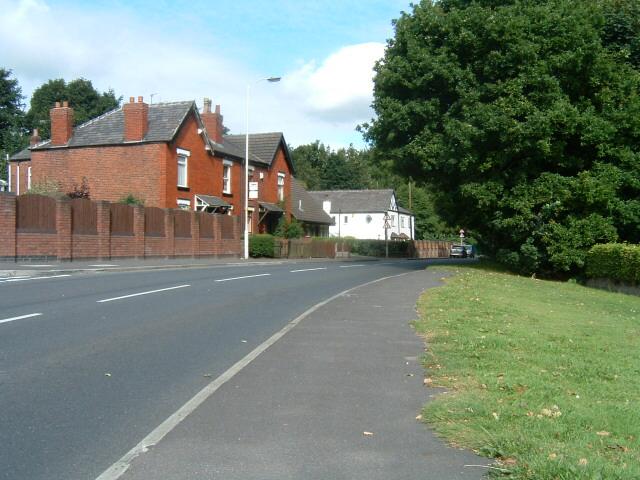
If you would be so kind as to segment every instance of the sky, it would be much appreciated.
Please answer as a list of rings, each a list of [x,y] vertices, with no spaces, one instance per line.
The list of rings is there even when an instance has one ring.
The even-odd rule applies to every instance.
[[[63,78],[67,81],[82,77],[90,80],[99,91],[113,90],[125,100],[142,95],[146,101],[161,102],[195,100],[200,108],[204,96],[221,105],[225,125],[234,133],[246,132],[247,90],[249,86],[249,132],[282,131],[291,146],[319,141],[334,148],[349,146],[364,147],[362,135],[354,130],[356,126],[371,119],[375,113],[371,110],[373,66],[383,55],[387,39],[393,36],[392,20],[411,8],[409,0],[214,0],[210,1],[128,0],[65,1],[61,0],[0,0],[0,68],[10,69],[21,86],[27,108],[32,91],[50,79]],[[277,84],[260,80],[272,76],[283,77]]]

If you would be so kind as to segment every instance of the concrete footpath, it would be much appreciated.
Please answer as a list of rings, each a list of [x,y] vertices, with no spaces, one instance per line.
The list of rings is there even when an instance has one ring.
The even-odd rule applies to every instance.
[[[483,478],[488,461],[469,452],[453,449],[435,436],[429,428],[415,419],[424,403],[437,390],[423,387],[424,373],[420,363],[423,345],[408,323],[416,318],[415,303],[423,290],[438,285],[441,274],[425,270],[394,277],[352,290],[312,312],[283,337],[227,382],[159,442],[133,460],[128,469],[120,478],[128,480],[157,479],[223,479],[227,480],[340,479],[423,479],[446,480]]]

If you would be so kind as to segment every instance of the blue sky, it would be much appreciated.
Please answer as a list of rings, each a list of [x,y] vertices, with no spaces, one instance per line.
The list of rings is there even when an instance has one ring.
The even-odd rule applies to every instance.
[[[253,0],[185,1],[156,0],[108,1],[0,0],[0,46],[0,67],[12,69],[27,97],[38,86],[51,78],[89,78],[99,90],[111,88],[124,97],[155,94],[154,101],[196,100],[201,107],[204,96],[221,105],[226,125],[235,133],[245,132],[245,85],[251,84],[250,131],[283,131],[289,143],[296,145],[319,140],[334,147],[363,144],[360,134],[354,131],[356,125],[371,118],[371,69],[376,59],[382,56],[386,40],[393,35],[392,20],[410,8],[409,1],[391,0],[294,1],[290,0],[260,1]],[[279,84],[255,83],[258,79],[273,75],[284,76]]]

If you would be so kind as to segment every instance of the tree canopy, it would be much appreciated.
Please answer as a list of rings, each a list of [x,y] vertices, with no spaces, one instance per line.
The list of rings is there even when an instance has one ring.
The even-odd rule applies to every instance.
[[[21,89],[16,78],[11,78],[12,71],[0,67],[0,178],[5,179],[7,174],[6,161],[6,155],[11,154],[18,150],[21,144],[21,136],[24,131],[24,125],[23,98]]]
[[[27,123],[31,129],[38,128],[42,138],[48,138],[50,134],[50,122],[49,111],[57,101],[68,101],[70,106],[74,108],[74,124],[78,125],[117,107],[123,97],[116,97],[113,90],[101,93],[94,88],[91,81],[80,77],[67,83],[64,79],[51,79],[33,92],[27,117]]]
[[[367,140],[393,163],[396,172],[432,184],[437,206],[449,223],[470,229],[502,260],[523,272],[576,273],[582,269],[586,250],[595,243],[619,240],[640,242],[640,74],[637,67],[640,56],[640,8],[635,0],[444,0],[437,2],[424,0],[395,21],[395,35],[375,70],[373,107],[378,117],[364,127]]]

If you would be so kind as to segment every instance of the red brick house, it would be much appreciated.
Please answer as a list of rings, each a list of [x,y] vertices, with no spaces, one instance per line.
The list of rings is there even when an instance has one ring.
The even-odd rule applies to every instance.
[[[243,209],[243,189],[244,135],[223,135],[223,119],[218,105],[212,112],[210,100],[205,99],[203,111],[199,112],[194,101],[148,104],[139,96],[136,102],[132,96],[123,106],[73,128],[73,108],[65,102],[51,109],[51,139],[42,142],[35,131],[29,147],[11,157],[9,171],[9,190],[20,195],[37,183],[56,182],[62,192],[69,192],[87,180],[91,199],[117,201],[130,194],[143,200],[146,206],[213,211],[241,216]],[[272,231],[281,216],[291,217],[291,183],[293,167],[283,133],[250,134],[250,181],[253,186],[249,208],[250,232]]]

